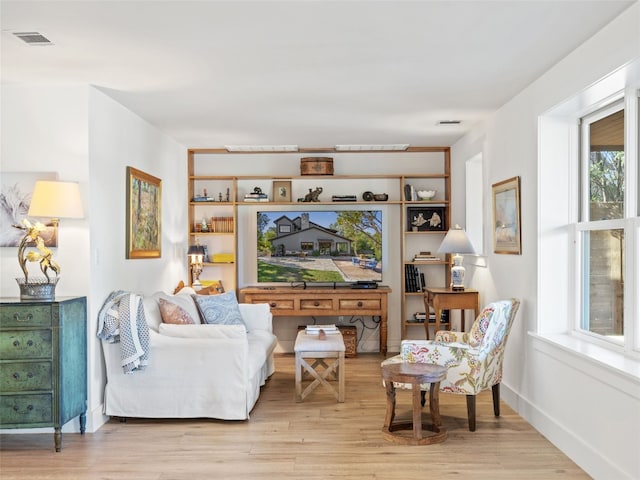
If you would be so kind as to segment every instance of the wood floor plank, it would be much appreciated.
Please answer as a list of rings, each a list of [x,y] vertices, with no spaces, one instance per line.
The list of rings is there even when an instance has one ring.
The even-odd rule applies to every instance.
[[[125,424],[113,418],[96,433],[63,435],[63,451],[54,453],[52,434],[0,434],[0,472],[3,480],[25,479],[70,480],[118,480],[281,479],[316,480],[334,478],[362,480],[453,477],[457,479],[588,479],[585,473],[505,404],[501,404],[501,417],[494,418],[490,391],[479,395],[477,401],[477,431],[468,432],[465,396],[441,394],[440,405],[443,423],[448,430],[448,439],[444,443],[425,446],[398,445],[385,440],[382,435],[386,398],[380,375],[381,356],[377,354],[361,354],[346,360],[346,403],[337,403],[330,393],[318,388],[303,403],[296,403],[294,384],[294,356],[280,354],[276,360],[277,371],[263,388],[261,396],[248,421],[223,421],[207,419],[128,419]],[[411,397],[409,392],[397,391],[397,419],[411,419]]]

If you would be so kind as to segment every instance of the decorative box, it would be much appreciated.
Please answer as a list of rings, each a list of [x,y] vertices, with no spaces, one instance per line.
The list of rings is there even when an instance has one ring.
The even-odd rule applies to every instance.
[[[301,175],[333,175],[334,171],[333,164],[333,158],[329,157],[306,157],[301,159],[301,163],[300,167],[301,171]]]

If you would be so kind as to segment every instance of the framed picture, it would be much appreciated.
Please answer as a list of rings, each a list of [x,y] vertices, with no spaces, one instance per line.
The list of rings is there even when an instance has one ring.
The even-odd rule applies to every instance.
[[[407,231],[414,231],[418,232],[431,231],[445,231],[446,229],[447,220],[445,217],[445,207],[439,206],[431,206],[429,207],[408,207],[407,216]]]
[[[273,202],[291,202],[291,181],[273,181]]]
[[[493,209],[494,253],[501,254],[521,254],[521,229],[520,206],[520,177],[518,176],[493,184],[492,187]]]
[[[46,247],[58,247],[57,230],[57,223],[52,223],[50,218],[41,218],[27,217],[35,184],[39,180],[58,180],[58,174],[54,172],[32,173],[5,173],[1,174],[0,199],[0,247],[17,247],[24,236],[26,231],[13,225],[22,226],[22,222],[26,218],[32,223],[39,222],[45,225],[46,229],[40,235],[44,241]]]
[[[127,167],[127,210],[126,215],[127,219],[126,240],[127,244],[126,259],[161,258],[161,180],[153,176],[131,167]]]

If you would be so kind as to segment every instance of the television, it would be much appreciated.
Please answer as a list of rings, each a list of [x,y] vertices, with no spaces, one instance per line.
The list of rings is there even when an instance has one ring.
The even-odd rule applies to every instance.
[[[316,211],[257,211],[257,282],[262,283],[293,283],[297,282],[316,283],[354,283],[358,281],[380,282],[382,278],[382,210],[330,210]]]

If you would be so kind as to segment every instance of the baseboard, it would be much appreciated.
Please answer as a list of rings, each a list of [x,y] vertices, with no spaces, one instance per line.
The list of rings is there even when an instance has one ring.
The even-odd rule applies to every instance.
[[[501,383],[501,399],[526,420],[537,430],[588,474],[595,479],[603,479],[634,480],[633,476],[619,469],[618,466],[605,457],[596,449],[562,425],[560,421],[550,416],[539,408],[526,398],[512,390],[507,384]]]

